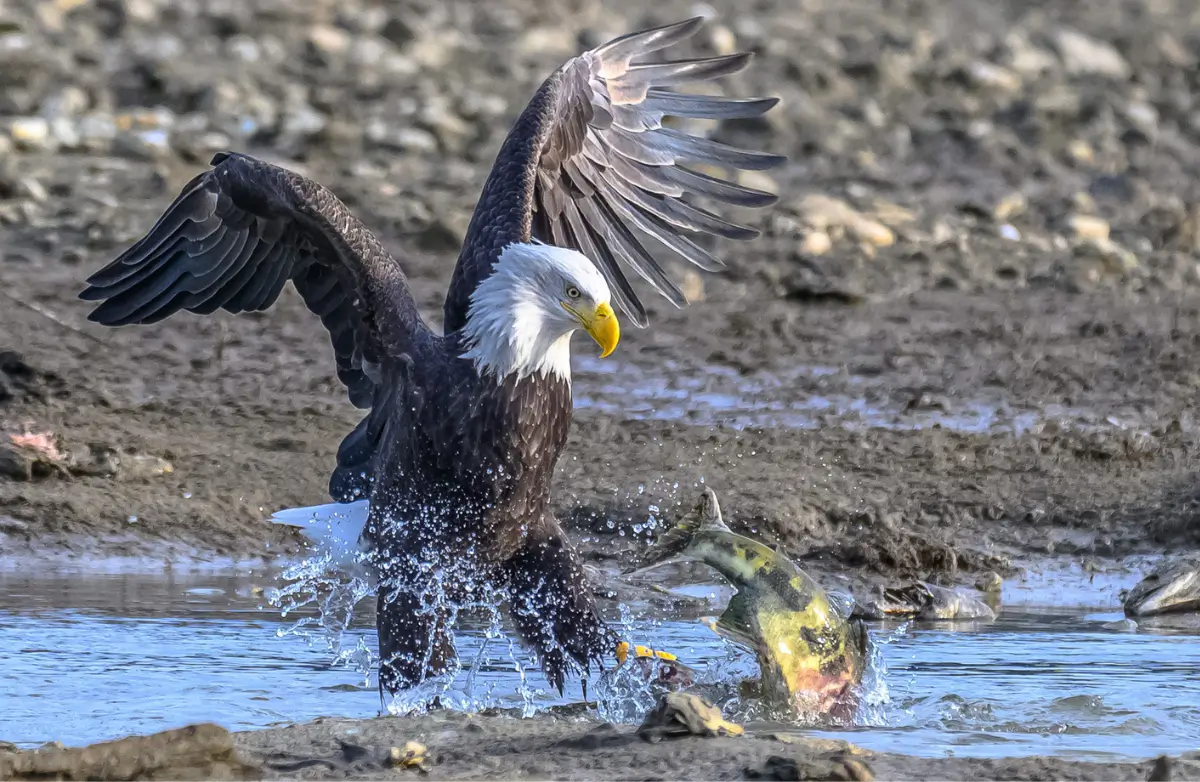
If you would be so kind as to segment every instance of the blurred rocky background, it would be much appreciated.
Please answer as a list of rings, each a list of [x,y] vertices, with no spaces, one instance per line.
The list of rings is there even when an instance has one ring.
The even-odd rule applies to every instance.
[[[731,93],[777,95],[783,102],[765,121],[730,123],[712,130],[715,136],[789,155],[789,168],[746,182],[781,192],[781,206],[760,221],[767,238],[737,257],[733,277],[761,281],[779,297],[872,297],[925,287],[1116,286],[1137,290],[1200,287],[1200,8],[1188,0],[1096,0],[1092,2],[808,0],[708,5],[628,2],[290,2],[286,0],[6,0],[0,7],[0,223],[9,239],[0,252],[6,276],[26,264],[71,262],[134,240],[166,197],[221,149],[247,150],[311,174],[330,186],[384,236],[413,252],[405,260],[424,286],[423,301],[435,307],[488,165],[508,127],[542,78],[572,53],[629,30],[699,14],[714,19],[684,55],[750,50],[759,55],[751,68],[723,85]]]

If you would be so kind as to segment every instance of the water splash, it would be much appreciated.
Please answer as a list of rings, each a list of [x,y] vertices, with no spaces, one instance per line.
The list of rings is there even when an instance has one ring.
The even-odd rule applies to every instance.
[[[294,613],[315,610],[315,615],[305,615],[290,625],[277,631],[277,637],[298,636],[310,645],[324,644],[331,656],[330,666],[350,668],[368,677],[374,666],[374,655],[362,637],[356,637],[350,649],[344,648],[344,640],[358,602],[373,593],[373,588],[364,578],[347,576],[333,565],[333,554],[326,553],[307,558],[283,570],[278,577],[284,586],[265,591],[269,604],[279,609],[283,619]]]

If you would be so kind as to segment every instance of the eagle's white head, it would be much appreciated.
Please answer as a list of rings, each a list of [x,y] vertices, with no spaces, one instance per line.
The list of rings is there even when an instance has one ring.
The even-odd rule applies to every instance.
[[[619,342],[619,324],[610,302],[610,291],[604,276],[587,257],[576,251],[545,244],[513,243],[503,249],[490,274],[473,291],[464,330],[468,350],[462,356],[473,361],[481,373],[492,372],[498,379],[514,373],[521,377],[553,374],[570,382],[570,340],[576,329],[583,329],[600,345],[602,358],[611,354]]]

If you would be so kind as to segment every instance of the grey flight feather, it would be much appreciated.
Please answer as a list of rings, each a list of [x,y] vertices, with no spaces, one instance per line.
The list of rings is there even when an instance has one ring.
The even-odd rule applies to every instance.
[[[733,169],[763,170],[784,162],[783,156],[743,150],[662,126],[665,116],[720,120],[761,116],[778,102],[773,98],[738,99],[671,92],[664,87],[719,78],[743,70],[751,56],[745,53],[683,61],[640,63],[641,58],[693,36],[703,22],[697,19],[629,34],[572,58],[543,83],[504,144],[473,219],[448,292],[444,313],[447,331],[463,326],[471,292],[489,273],[499,247],[508,242],[535,239],[581,251],[601,268],[621,309],[640,327],[648,324],[645,307],[628,282],[622,267],[629,267],[678,307],[687,304],[684,294],[645,247],[638,233],[651,237],[702,270],[718,270],[724,264],[691,238],[703,234],[742,240],[755,239],[759,231],[726,220],[692,202],[695,197],[748,208],[774,204],[776,196],[683,167],[688,162]]]

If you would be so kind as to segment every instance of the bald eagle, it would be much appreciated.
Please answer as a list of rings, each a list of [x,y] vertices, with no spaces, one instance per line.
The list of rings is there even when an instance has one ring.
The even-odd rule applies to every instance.
[[[642,62],[646,55],[690,38],[703,23],[696,19],[625,35],[568,60],[540,86],[503,143],[471,219],[444,303],[442,335],[422,321],[401,265],[335,195],[315,181],[243,154],[222,152],[183,189],[146,235],[90,278],[80,298],[98,303],[88,319],[109,326],[155,323],[182,310],[197,313],[262,311],[273,305],[288,280],[330,333],[338,374],[354,406],[370,411],[341,443],[328,489],[335,503],[277,519],[302,526],[325,523],[329,539],[363,550],[378,586],[379,687],[393,694],[448,670],[456,660],[445,597],[466,598],[483,583],[502,590],[515,628],[538,657],[544,675],[561,694],[566,674],[603,666],[620,641],[598,616],[579,558],[549,508],[552,473],[568,439],[572,405],[569,345],[574,331],[585,330],[608,357],[621,335],[614,304],[640,328],[648,324],[645,309],[621,268],[628,265],[677,307],[687,300],[634,233],[646,234],[703,270],[716,270],[723,264],[686,234],[705,234],[748,240],[759,232],[727,221],[694,203],[694,197],[749,207],[769,206],[776,197],[678,164],[685,161],[723,169],[762,170],[783,162],[782,156],[746,151],[662,125],[665,116],[719,120],[762,116],[778,99],[736,99],[670,91],[669,86],[732,75],[748,64],[749,53],[667,62]]]

